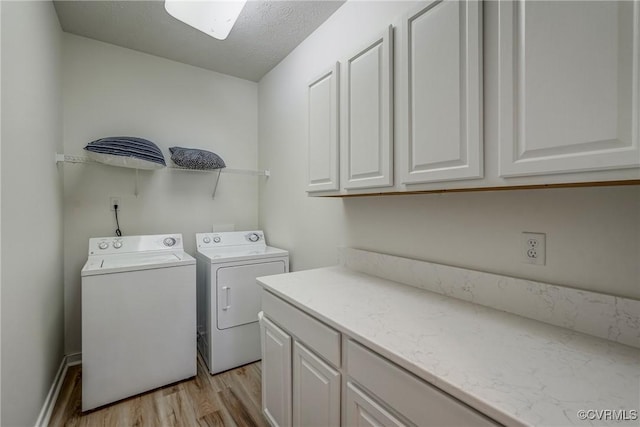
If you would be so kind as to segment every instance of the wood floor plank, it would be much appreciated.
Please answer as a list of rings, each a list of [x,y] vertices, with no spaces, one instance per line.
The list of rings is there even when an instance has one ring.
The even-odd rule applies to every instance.
[[[232,388],[228,388],[219,393],[226,409],[228,410],[235,423],[238,427],[250,427],[255,426],[254,421],[244,405],[237,397]]]
[[[244,366],[229,372],[223,379],[228,386],[228,390],[232,390],[235,397],[242,405],[242,409],[246,412],[256,425],[261,425],[262,417],[260,397],[261,397],[261,388],[256,389],[255,378],[252,377],[250,367]]]
[[[81,412],[82,373],[81,366],[69,367],[52,414],[50,427],[115,427],[119,426],[152,427],[212,426],[239,427],[264,427],[268,425],[261,411],[261,367],[259,362],[248,365],[216,375],[210,375],[203,360],[199,357],[196,377],[117,402],[113,404],[84,413]]]
[[[194,409],[196,418],[199,419],[205,417],[210,414],[217,412],[221,409],[219,403],[215,397],[215,391],[211,389],[211,384],[208,379],[204,375],[208,375],[208,373],[202,374],[199,373],[194,380],[185,382],[184,387],[193,402]]]
[[[164,396],[158,397],[156,401],[159,412],[159,418],[162,426],[183,427],[192,426],[196,425],[196,418],[192,407],[187,401],[187,396],[182,389],[178,391]]]
[[[226,426],[221,415],[221,411],[215,411],[204,416],[198,419],[198,425],[202,427],[219,427]]]

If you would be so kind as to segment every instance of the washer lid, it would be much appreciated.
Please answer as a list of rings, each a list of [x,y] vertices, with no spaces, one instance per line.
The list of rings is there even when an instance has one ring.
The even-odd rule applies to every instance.
[[[214,248],[199,248],[197,253],[214,263],[256,259],[280,257],[288,257],[288,251],[270,246],[226,246],[228,247]]]
[[[177,266],[195,264],[195,259],[185,252],[181,251],[160,251],[158,252],[149,252],[109,255],[95,255],[89,257],[81,272],[81,276],[87,276],[114,273],[172,267]]]

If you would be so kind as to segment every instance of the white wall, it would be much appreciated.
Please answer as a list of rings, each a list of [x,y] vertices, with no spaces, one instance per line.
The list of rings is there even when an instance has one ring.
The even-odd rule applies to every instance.
[[[1,312],[2,300],[1,296],[2,294],[2,258],[1,243],[0,244],[0,331],[2,330],[1,328],[2,310]],[[1,177],[2,175],[1,161],[2,143],[2,110],[1,106],[2,102],[0,101],[0,187],[1,189],[2,181]],[[2,341],[0,338],[0,424],[2,419],[2,410],[1,412],[2,404],[2,382],[1,378],[2,354]],[[0,2],[0,47],[2,43],[2,2]],[[0,224],[1,224],[2,213],[2,209],[1,196],[0,198]],[[2,95],[2,86],[0,83],[0,99],[1,101]],[[0,65],[0,82],[2,78],[2,68]],[[1,227],[0,225],[0,242],[1,242]]]
[[[61,174],[54,163],[54,154],[62,148],[61,81],[61,30],[51,2],[17,2],[3,1],[2,5],[1,26],[2,79],[1,108],[2,134],[1,179],[2,327],[1,333],[2,347],[2,418],[0,422],[3,426],[25,426],[34,424],[63,357],[63,283],[62,248],[62,195]]]
[[[331,64],[360,47],[414,4],[403,2],[353,2],[347,3],[259,82],[259,167],[271,169],[272,177],[260,187],[260,226],[268,233],[270,244],[292,250],[291,269],[298,270],[335,264],[337,246],[343,245],[565,285],[640,299],[640,190],[639,186],[625,187],[540,190],[356,198],[350,199],[312,198],[305,194],[306,164],[306,83]],[[547,266],[532,266],[519,261],[521,231],[547,232]],[[496,73],[492,72],[485,82],[485,107],[486,113],[485,144],[489,146],[497,141],[497,116],[493,108],[497,94]],[[496,11],[495,2],[485,3],[485,62],[495,63],[497,40]]]
[[[63,39],[63,72],[64,149],[67,154],[84,154],[83,148],[88,142],[102,137],[122,135],[143,137],[155,142],[162,150],[169,165],[170,159],[169,147],[174,145],[207,149],[218,153],[230,168],[256,169],[257,165],[257,84],[134,51],[65,33]],[[196,232],[212,231],[212,224],[234,224],[237,229],[256,228],[257,222],[258,177],[222,174],[215,199],[212,200],[213,174],[163,170],[139,172],[139,197],[134,196],[134,170],[100,165],[64,164],[65,304],[66,353],[81,352],[80,270],[86,260],[89,237],[114,236],[115,220],[108,206],[110,196],[121,196],[120,225],[124,235],[172,233],[183,233],[187,252],[194,254]]]

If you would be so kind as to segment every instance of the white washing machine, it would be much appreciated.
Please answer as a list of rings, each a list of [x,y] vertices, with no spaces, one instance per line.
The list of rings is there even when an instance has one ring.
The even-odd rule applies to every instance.
[[[196,375],[196,260],[183,251],[183,240],[180,234],[92,238],[89,242],[89,257],[81,272],[82,280],[82,411],[88,410]]]
[[[261,309],[261,297],[260,288],[256,282],[256,277],[285,273],[289,270],[289,257],[287,251],[266,245],[263,231],[242,231],[238,232],[204,233],[196,234],[197,246],[198,319],[198,347],[212,375],[217,373],[256,361],[261,359],[261,345],[258,313]]]

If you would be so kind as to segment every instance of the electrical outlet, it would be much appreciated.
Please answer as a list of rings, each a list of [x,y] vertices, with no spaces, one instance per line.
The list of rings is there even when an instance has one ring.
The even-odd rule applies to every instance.
[[[114,206],[114,205],[118,205],[118,211],[120,211],[122,210],[121,197],[113,197],[113,196],[109,198],[109,208],[111,211],[115,211]]]
[[[546,265],[546,235],[542,233],[522,232],[522,244],[523,252],[522,250],[523,262],[538,265]]]

